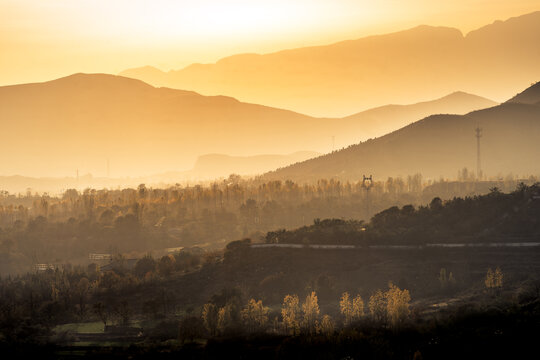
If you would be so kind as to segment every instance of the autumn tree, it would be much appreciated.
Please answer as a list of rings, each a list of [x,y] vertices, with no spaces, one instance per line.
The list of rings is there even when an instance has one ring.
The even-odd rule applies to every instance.
[[[346,325],[350,324],[352,321],[353,306],[348,292],[344,292],[341,297],[339,305],[340,305],[340,311],[343,316],[344,316]]]
[[[316,294],[313,290],[306,298],[305,302],[302,306],[303,314],[303,319],[302,323],[303,327],[307,332],[311,334],[315,333],[317,329],[320,312],[318,303],[318,299]]]
[[[387,300],[384,292],[379,289],[369,298],[369,308],[371,316],[377,321],[384,323],[386,323],[388,315],[387,314]]]
[[[219,309],[218,314],[217,327],[217,331],[222,334],[224,334],[231,326],[233,321],[232,320],[232,313],[231,304],[228,304],[223,307]]]
[[[203,324],[206,329],[211,336],[215,336],[217,332],[218,328],[219,310],[213,303],[208,303],[203,306],[202,315]]]
[[[286,295],[283,301],[281,312],[282,317],[283,321],[283,325],[286,332],[294,335],[299,333],[300,327],[300,310],[299,299],[297,295]]]
[[[263,330],[266,325],[268,320],[269,307],[264,307],[261,300],[257,301],[250,299],[246,307],[242,311],[242,318],[246,327],[250,332]]]
[[[410,312],[409,305],[411,299],[409,291],[405,289],[402,290],[393,284],[391,282],[389,285],[389,289],[385,295],[387,304],[387,312],[391,322],[393,326],[397,326],[403,322],[409,315]]]
[[[503,282],[503,274],[500,268],[498,266],[494,272],[491,268],[488,268],[484,282],[487,289],[491,291],[492,290],[498,290],[502,288]]]
[[[325,314],[322,318],[320,326],[320,333],[328,337],[334,333],[334,324],[330,316]]]

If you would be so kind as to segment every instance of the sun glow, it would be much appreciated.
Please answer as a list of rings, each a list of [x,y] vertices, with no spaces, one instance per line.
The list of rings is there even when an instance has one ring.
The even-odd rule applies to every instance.
[[[511,8],[506,0],[492,0],[487,7],[485,0],[473,0],[450,2],[443,0],[374,1],[362,0],[200,0],[196,1],[178,0],[1,0],[0,5],[0,85],[24,82],[42,81],[76,72],[101,72],[116,73],[131,67],[151,65],[165,69],[178,69],[195,62],[213,62],[230,55],[248,52],[267,53],[289,48],[319,45],[381,33],[396,31],[422,24],[454,26],[466,31],[496,19],[522,14],[538,8],[537,0],[520,0],[512,2]]]

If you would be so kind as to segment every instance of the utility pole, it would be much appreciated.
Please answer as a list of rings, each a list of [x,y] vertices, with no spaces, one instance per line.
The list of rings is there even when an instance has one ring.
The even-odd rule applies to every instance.
[[[477,179],[480,180],[482,179],[481,161],[480,144],[480,139],[482,136],[482,128],[478,127],[475,130],[476,134],[477,144]]]
[[[370,211],[369,192],[369,191],[373,185],[373,180],[371,174],[368,178],[367,176],[363,175],[363,178],[362,187],[366,189],[366,217],[367,217],[366,221],[369,221]]]
[[[332,152],[335,151],[335,136],[332,136]]]

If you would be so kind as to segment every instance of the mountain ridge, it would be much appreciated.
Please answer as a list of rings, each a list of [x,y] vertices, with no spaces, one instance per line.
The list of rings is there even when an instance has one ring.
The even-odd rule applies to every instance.
[[[505,176],[511,173],[525,175],[540,175],[540,167],[535,160],[540,156],[540,150],[537,145],[540,141],[540,92],[536,102],[532,104],[516,102],[508,102],[489,108],[473,111],[464,115],[432,115],[380,137],[352,145],[345,149],[270,172],[261,176],[263,180],[282,179],[313,182],[321,178],[334,178],[340,180],[357,180],[366,174],[373,174],[378,180],[390,177],[411,175],[418,173],[431,179],[443,178],[454,178],[461,169],[465,167],[476,169],[476,147],[475,128],[480,126],[483,130],[481,141],[483,172],[488,176]]]
[[[508,98],[512,89],[522,88],[528,84],[531,78],[540,77],[540,70],[536,65],[540,60],[540,12],[534,12],[484,26],[463,35],[460,30],[448,27],[420,26],[387,34],[376,35],[324,45],[287,49],[265,54],[234,54],[223,58],[214,63],[191,65],[178,70],[172,70],[157,78],[149,76],[136,70],[126,70],[121,74],[142,79],[154,85],[193,89],[204,94],[224,93],[243,101],[267,104],[274,107],[291,109],[301,113],[319,116],[342,117],[362,109],[367,109],[391,103],[416,103],[426,98],[443,96],[457,89],[472,93],[480,93],[492,98]],[[504,79],[493,79],[493,73],[499,73]]]

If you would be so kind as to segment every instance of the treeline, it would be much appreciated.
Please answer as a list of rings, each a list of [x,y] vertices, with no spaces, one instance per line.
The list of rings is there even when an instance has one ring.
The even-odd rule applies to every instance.
[[[0,274],[27,271],[34,263],[53,263],[60,264],[86,262],[89,252],[124,253],[134,252],[140,256],[149,251],[159,251],[169,247],[200,245],[222,247],[226,242],[244,237],[260,238],[269,231],[281,228],[289,229],[301,227],[318,218],[337,218],[368,219],[375,213],[391,206],[418,205],[430,202],[434,192],[441,192],[449,196],[453,193],[483,193],[492,182],[447,182],[423,183],[421,174],[405,178],[391,178],[371,184],[368,191],[363,182],[342,182],[334,180],[321,180],[314,184],[300,184],[289,181],[272,181],[263,183],[234,176],[213,185],[183,187],[179,185],[162,189],[147,188],[143,183],[136,189],[67,191],[60,197],[32,195],[16,196],[4,192],[0,196]],[[503,191],[515,183],[515,179],[511,178],[496,183]]]
[[[396,245],[420,245],[428,243],[462,243],[520,241],[536,241],[540,235],[540,224],[537,220],[540,216],[540,183],[529,186],[522,183],[512,192],[507,194],[494,187],[485,195],[451,199],[444,201],[437,196],[427,205],[414,206],[410,204],[401,207],[393,206],[374,215],[369,223],[355,220],[331,219],[320,220],[316,219],[312,225],[293,230],[280,230],[268,232],[264,239],[266,243],[298,244],[375,245],[391,244]]]

